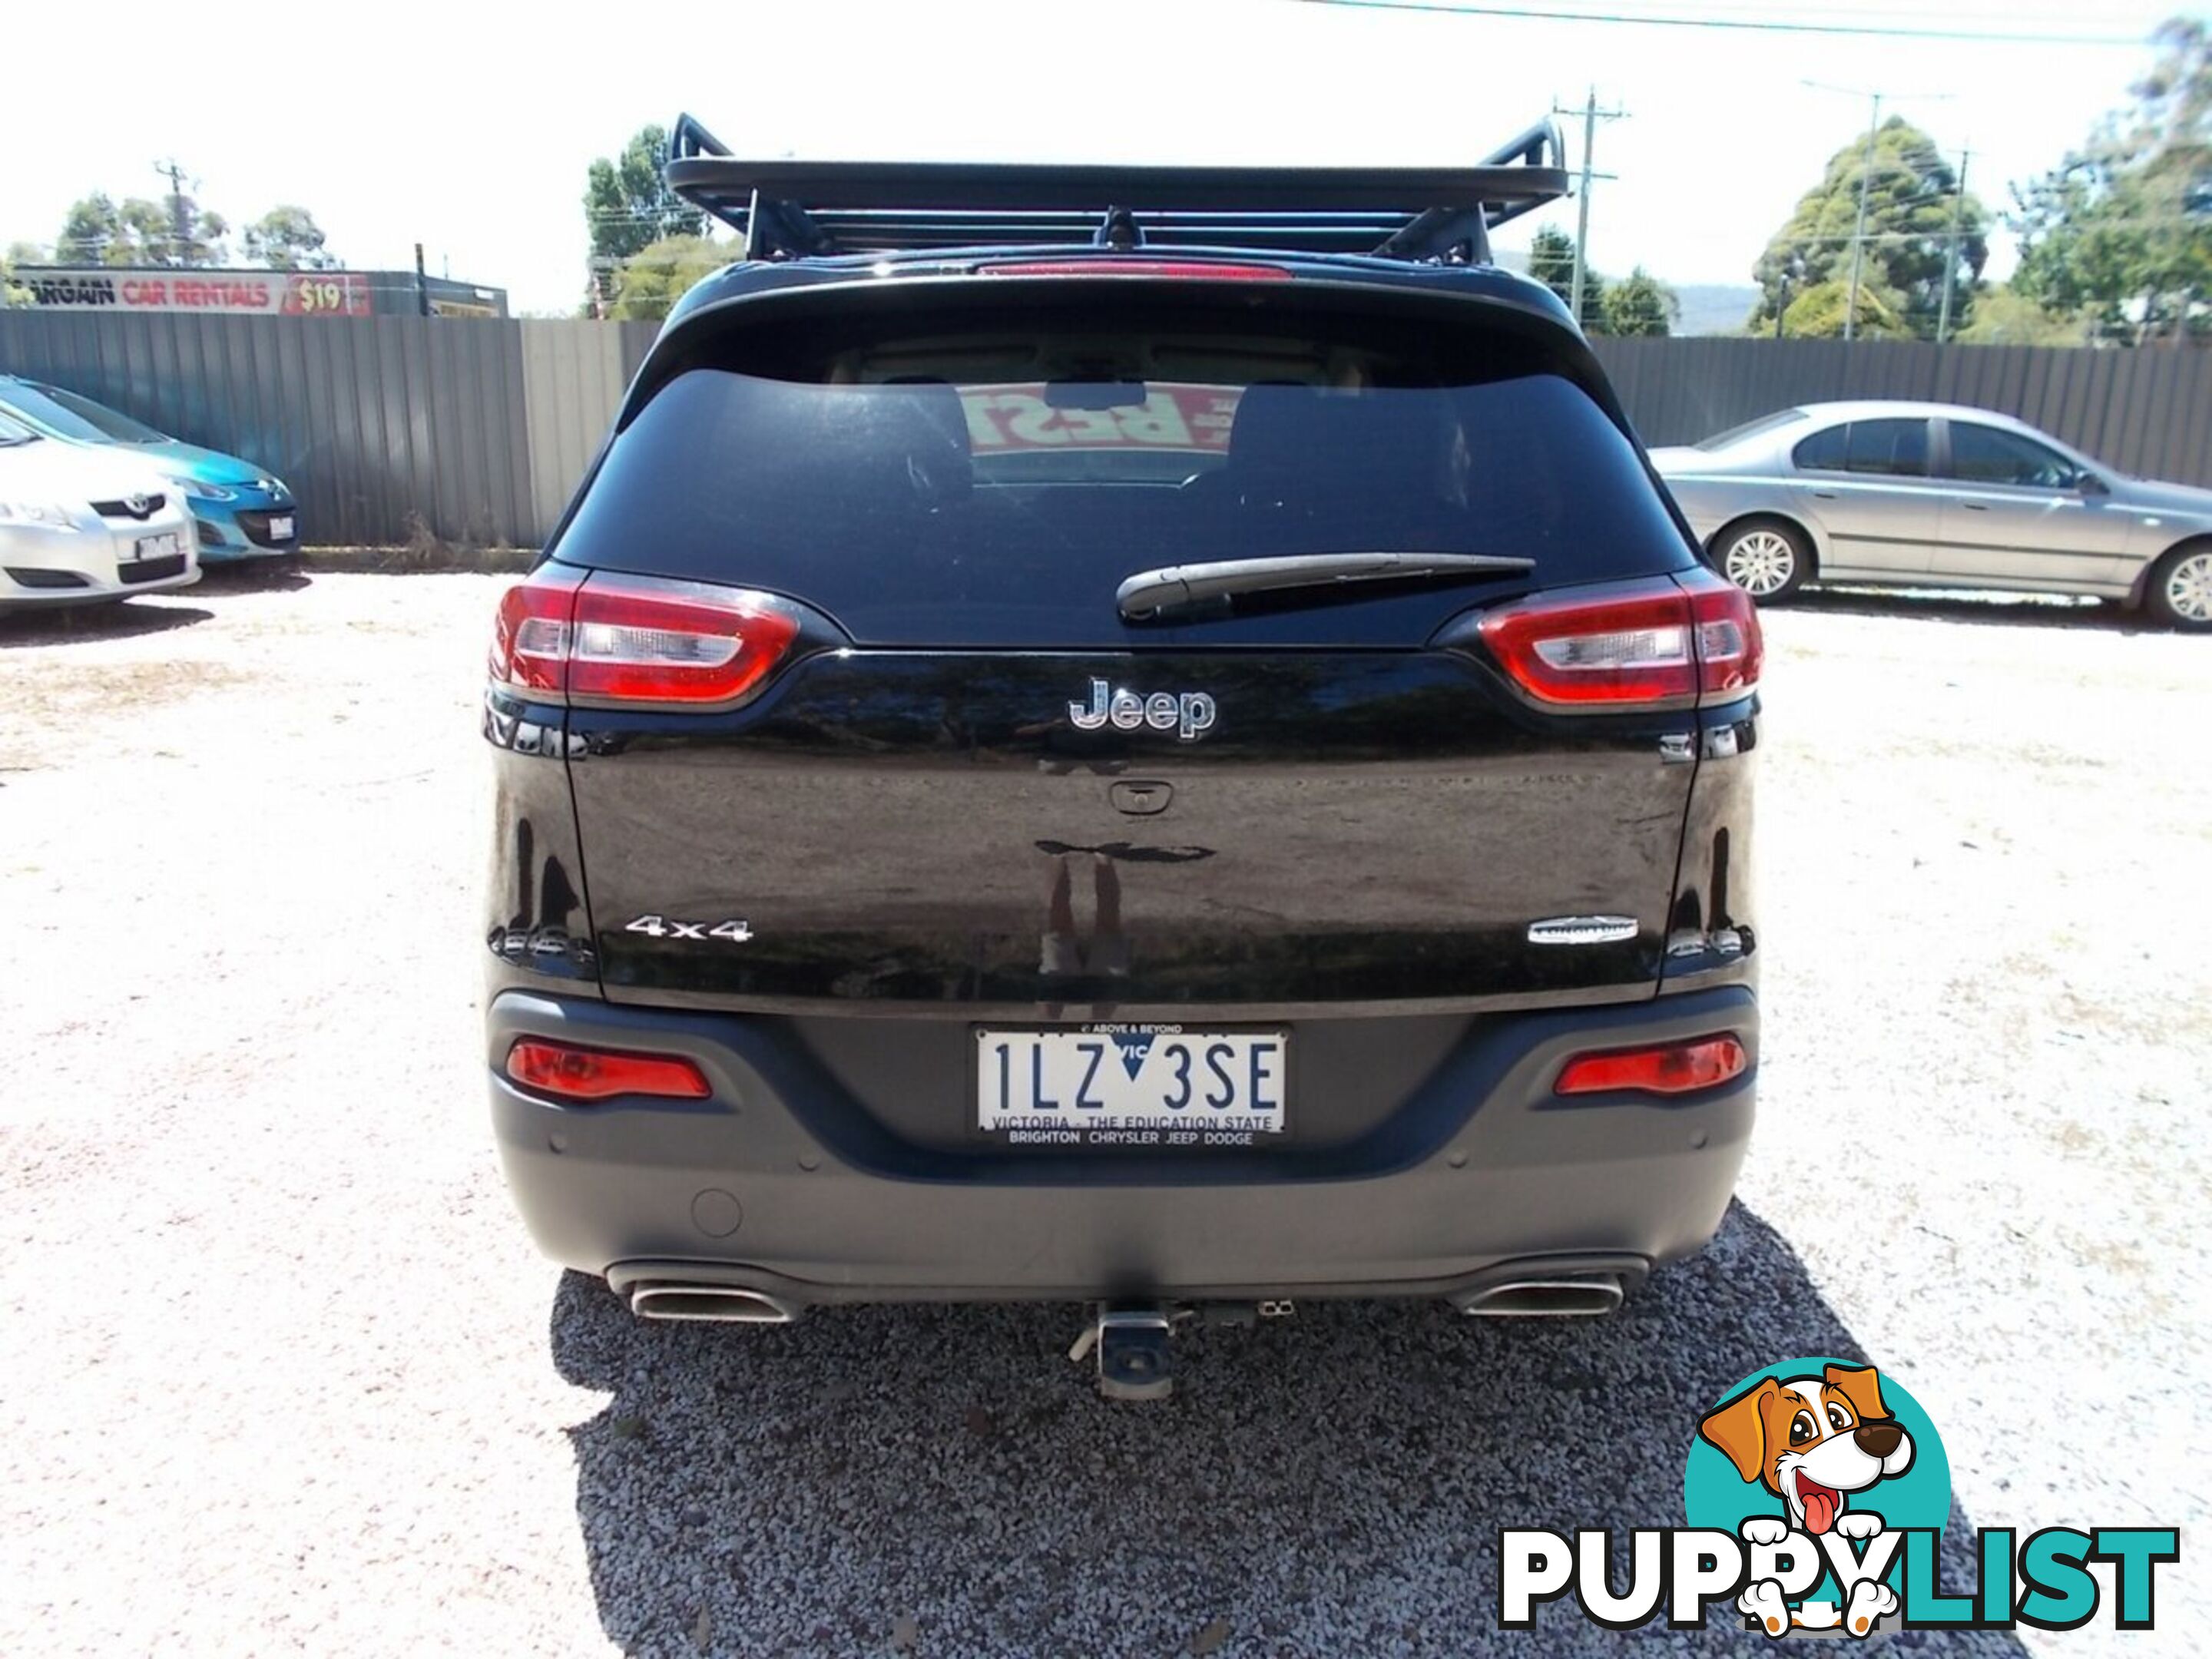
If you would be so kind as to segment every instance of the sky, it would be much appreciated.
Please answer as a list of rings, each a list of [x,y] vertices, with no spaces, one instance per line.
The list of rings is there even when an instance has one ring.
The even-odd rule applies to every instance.
[[[88,108],[79,76],[31,72],[9,76],[9,146],[0,167],[0,243],[52,240],[70,202],[89,192],[160,195],[154,162],[173,155],[200,182],[199,200],[239,225],[282,202],[309,207],[349,267],[404,269],[420,240],[432,272],[507,288],[516,311],[572,313],[584,286],[586,167],[644,125],[690,110],[741,155],[943,160],[1431,164],[1474,161],[1559,103],[1625,109],[1598,132],[1589,258],[1610,274],[1639,264],[1674,283],[1739,283],[1833,150],[1865,130],[1872,90],[1953,151],[1971,147],[1970,188],[1993,207],[2081,141],[2151,59],[2141,40],[2179,4],[2113,0],[1839,0],[1814,8],[1746,0],[1516,0],[1522,9],[1699,19],[1705,27],[1500,16],[1333,0],[1128,0],[1081,6],[1048,0],[723,0],[723,4],[501,8],[460,0],[284,9],[220,48],[177,37],[174,5],[119,0],[96,8],[23,4],[6,31],[17,67],[88,61],[137,38],[174,71],[162,96],[103,95]],[[1718,27],[1723,22],[1960,32],[1954,40]],[[1571,201],[1500,233],[1510,250],[1546,222],[1573,229]],[[2001,33],[2108,37],[2120,45],[2007,42]],[[1581,121],[1563,116],[1571,166],[1582,163]]]

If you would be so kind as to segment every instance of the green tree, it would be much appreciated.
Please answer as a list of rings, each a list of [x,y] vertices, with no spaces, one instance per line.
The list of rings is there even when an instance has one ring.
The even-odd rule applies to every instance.
[[[1790,337],[1842,338],[1845,315],[1851,311],[1850,283],[1847,276],[1820,282],[1802,290],[1790,304],[1782,319],[1782,333]],[[1913,338],[1915,331],[1907,314],[1906,296],[1868,280],[1863,272],[1856,312],[1855,338]]]
[[[247,259],[277,270],[337,269],[342,262],[326,249],[326,237],[308,210],[296,205],[279,204],[243,229],[243,241]]]
[[[1576,256],[1576,240],[1565,232],[1547,225],[1534,234],[1528,256],[1528,274],[1551,289],[1564,304],[1571,304],[1573,271]],[[1605,332],[1604,304],[1607,283],[1594,270],[1584,270],[1582,323],[1588,332]]]
[[[637,251],[616,274],[607,314],[617,320],[659,320],[665,318],[678,301],[698,281],[738,257],[738,245],[687,235],[666,238]]]
[[[1607,289],[1601,302],[1605,333],[1624,337],[1663,337],[1670,334],[1680,314],[1680,302],[1672,289],[1637,265],[1627,277]]]
[[[2023,243],[2015,286],[2049,311],[2086,316],[2100,336],[2134,343],[2212,338],[2212,26],[2198,18],[2175,18],[2157,31],[2158,58],[2149,75],[2131,88],[2132,106],[2107,118],[2083,149],[2069,154],[2058,169],[2014,191],[2018,210],[2011,220]]]
[[[1870,167],[1864,137],[1855,139],[1832,155],[1819,184],[1806,192],[1753,268],[1763,297],[1748,321],[1753,332],[1769,331],[1780,313],[1785,335],[1799,332],[1790,319],[1802,304],[1832,281],[1849,285],[1862,180],[1866,179],[1867,212],[1861,278],[1863,311],[1867,287],[1885,291],[1879,311],[1893,313],[1905,335],[1931,339],[1936,331],[1947,269],[1953,283],[1952,320],[1957,325],[1970,317],[1975,291],[1987,258],[1987,214],[1971,192],[1960,200],[1958,176],[1926,132],[1893,116],[1876,131]],[[1809,307],[1808,314],[1840,318],[1849,304],[1846,297]],[[1951,238],[1954,207],[1958,214],[1956,242]]]
[[[1965,344],[2078,346],[2087,343],[2087,325],[2080,315],[2069,316],[2052,312],[2011,284],[1988,291],[1978,301],[1972,321],[1954,337]]]
[[[104,192],[95,192],[75,203],[68,210],[54,250],[58,261],[70,264],[198,266],[220,264],[227,255],[222,241],[229,228],[220,214],[204,210],[190,195],[181,198],[183,238],[178,236],[178,214],[173,204],[131,197],[118,204]]]
[[[46,250],[33,243],[19,240],[9,246],[4,255],[0,255],[0,306],[27,304],[30,292],[15,280],[15,268],[19,265],[40,264],[45,260]]]
[[[118,258],[110,258],[126,235],[119,208],[105,192],[95,192],[70,205],[56,242],[56,258],[64,265],[132,262],[128,254],[135,252],[135,245]]]
[[[616,158],[598,157],[590,163],[583,203],[590,244],[592,299],[602,307],[613,298],[623,263],[669,238],[703,239],[708,228],[708,216],[675,195],[666,185],[663,173],[667,139],[665,131],[657,125],[641,128]]]

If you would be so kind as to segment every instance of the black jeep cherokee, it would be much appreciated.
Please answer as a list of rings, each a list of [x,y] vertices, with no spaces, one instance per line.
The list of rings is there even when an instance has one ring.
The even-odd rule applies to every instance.
[[[538,1242],[654,1317],[784,1320],[817,1304],[902,1298],[1082,1298],[1140,1343],[1179,1308],[1338,1294],[1443,1297],[1470,1314],[1597,1312],[1717,1229],[1747,1144],[1758,1051],[1749,836],[1760,634],[1746,596],[1705,570],[1583,339],[1549,292],[1488,263],[1486,227],[1559,192],[1555,135],[1537,127],[1481,167],[1425,172],[878,167],[737,161],[688,118],[678,129],[671,183],[749,231],[750,258],[695,288],[659,335],[543,562],[501,604],[483,721],[498,774],[485,1062],[508,1181]]]

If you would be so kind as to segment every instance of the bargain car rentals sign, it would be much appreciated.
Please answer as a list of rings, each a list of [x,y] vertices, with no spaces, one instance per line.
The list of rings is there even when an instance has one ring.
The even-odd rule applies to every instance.
[[[1110,409],[1079,409],[1052,406],[1042,382],[965,388],[960,395],[973,452],[979,457],[1013,451],[1064,450],[1129,450],[1225,451],[1241,388],[1154,381],[1145,387],[1143,399]]]
[[[29,292],[33,307],[75,311],[112,308],[120,311],[311,316],[368,316],[372,310],[369,278],[362,272],[82,268],[18,268],[14,281]]]

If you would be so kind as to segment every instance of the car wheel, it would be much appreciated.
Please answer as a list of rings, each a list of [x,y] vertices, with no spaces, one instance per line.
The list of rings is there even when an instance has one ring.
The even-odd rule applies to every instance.
[[[2145,608],[2154,620],[2168,626],[2191,630],[2212,629],[2212,544],[2199,543],[2177,549],[2162,558],[2153,571],[2145,591]]]
[[[1793,596],[1812,573],[1812,551],[1803,535],[1794,527],[1778,520],[1752,520],[1729,528],[1715,543],[1714,565],[1724,576],[1762,603],[1777,603]]]

